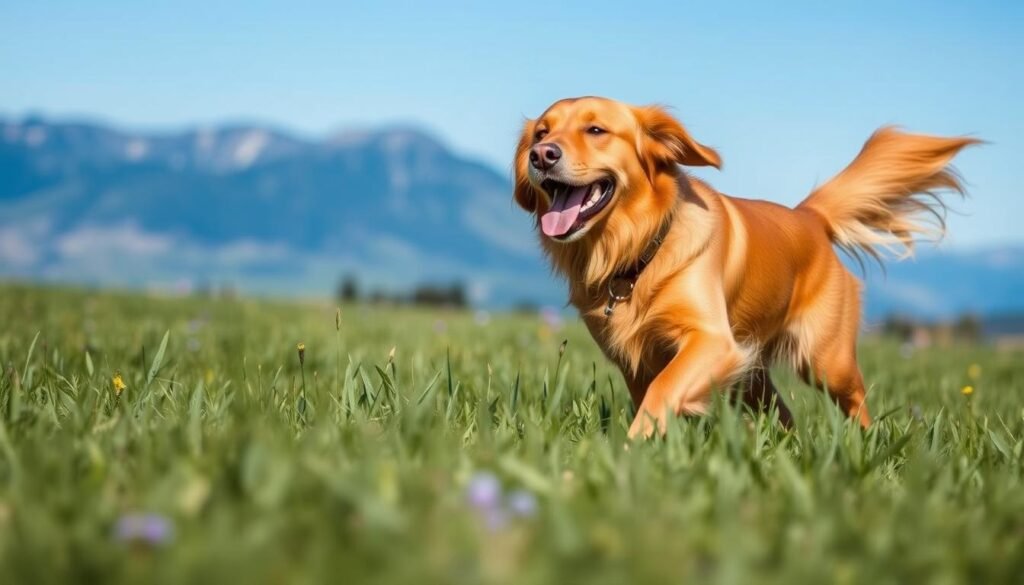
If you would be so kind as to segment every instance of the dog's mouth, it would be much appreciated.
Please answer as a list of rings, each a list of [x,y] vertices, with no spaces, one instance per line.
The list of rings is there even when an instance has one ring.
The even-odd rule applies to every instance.
[[[542,182],[541,186],[551,197],[551,206],[541,217],[541,229],[544,234],[555,239],[565,239],[584,228],[588,220],[597,215],[611,199],[615,189],[614,181],[610,178],[603,178],[588,184],[575,185],[547,179]]]

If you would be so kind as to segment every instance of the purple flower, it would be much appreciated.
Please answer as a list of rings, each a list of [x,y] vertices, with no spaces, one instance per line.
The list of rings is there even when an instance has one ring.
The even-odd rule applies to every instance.
[[[145,544],[153,546],[161,546],[167,544],[173,539],[174,529],[172,521],[164,516],[152,513],[144,514],[129,514],[121,517],[117,522],[114,528],[114,538],[120,542]]]
[[[540,310],[542,320],[547,326],[553,330],[559,330],[563,323],[563,319],[559,310],[553,307],[545,307]]]
[[[472,477],[467,485],[466,494],[467,499],[471,506],[482,512],[499,509],[501,501],[502,489],[500,481],[493,473],[487,472],[479,472]]]
[[[537,502],[536,498],[531,492],[524,490],[516,490],[509,494],[507,500],[507,507],[513,516],[525,518],[533,517],[537,510]]]

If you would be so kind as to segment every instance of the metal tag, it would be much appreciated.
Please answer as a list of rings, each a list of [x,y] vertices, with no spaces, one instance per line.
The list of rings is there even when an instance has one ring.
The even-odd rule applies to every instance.
[[[634,286],[634,282],[628,279],[616,277],[610,280],[608,286],[608,290],[609,298],[608,303],[604,311],[606,317],[610,317],[616,304],[630,298],[632,294]]]

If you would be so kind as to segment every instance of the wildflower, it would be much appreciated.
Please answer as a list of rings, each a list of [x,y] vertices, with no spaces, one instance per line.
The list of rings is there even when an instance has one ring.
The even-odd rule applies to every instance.
[[[557,331],[562,327],[563,321],[562,315],[558,309],[553,307],[543,307],[540,312],[541,318],[545,325],[551,329]]]
[[[524,490],[515,490],[509,493],[506,499],[502,497],[502,488],[500,480],[491,472],[479,472],[472,477],[467,486],[466,494],[468,502],[488,530],[495,532],[503,530],[513,518],[530,518],[535,515],[537,508],[537,499],[531,492]]]
[[[561,344],[559,348],[559,355],[560,359],[563,356],[567,346],[568,340],[564,339]]]
[[[968,368],[967,373],[969,378],[973,380],[978,380],[982,373],[982,369],[980,365],[976,363],[972,363]]]
[[[336,331],[340,331],[341,319],[341,313],[340,308],[336,308],[335,320],[336,330]]]
[[[174,533],[173,523],[167,517],[157,514],[148,513],[144,514],[130,514],[120,517],[114,528],[114,538],[118,541],[125,543],[134,543],[152,546],[160,546],[168,544],[172,540]]]
[[[516,490],[509,494],[507,501],[508,508],[512,515],[525,518],[533,517],[536,512],[537,508],[537,502],[535,497],[531,492],[524,490]]]
[[[964,386],[961,390],[961,394],[965,396],[969,396],[973,394],[974,390],[973,386],[970,385],[966,385],[968,386]]]
[[[394,360],[396,352],[396,346],[393,346],[390,350],[388,356],[388,362],[389,364],[394,362]]]
[[[467,500],[469,504],[479,511],[484,512],[500,508],[502,489],[499,479],[493,473],[487,472],[479,472],[472,477],[467,485],[466,494]]]
[[[120,395],[127,387],[120,373],[121,372],[116,372],[112,378],[112,382],[113,388],[115,395],[119,397]]]
[[[300,341],[297,345],[297,349],[300,365],[300,366],[304,365],[305,349],[305,344]]]

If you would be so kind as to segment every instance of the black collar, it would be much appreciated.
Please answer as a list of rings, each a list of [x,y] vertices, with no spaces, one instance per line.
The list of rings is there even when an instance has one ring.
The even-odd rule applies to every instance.
[[[670,216],[661,226],[658,231],[645,248],[635,264],[615,275],[608,282],[608,302],[604,311],[606,317],[610,317],[616,304],[628,300],[631,296],[636,282],[643,271],[653,259],[667,236],[673,222]]]

